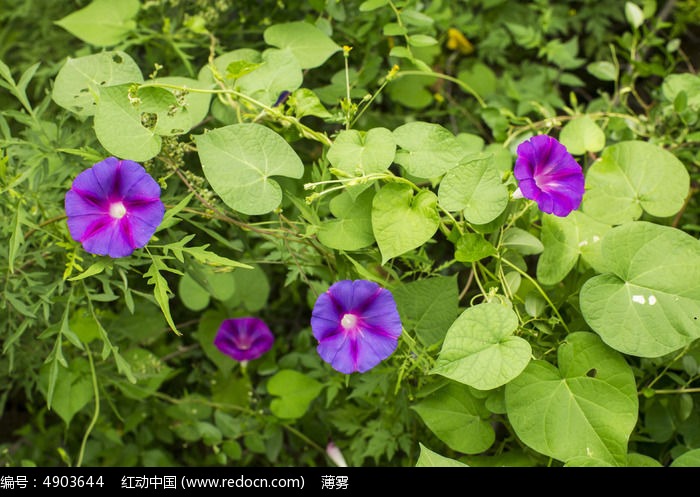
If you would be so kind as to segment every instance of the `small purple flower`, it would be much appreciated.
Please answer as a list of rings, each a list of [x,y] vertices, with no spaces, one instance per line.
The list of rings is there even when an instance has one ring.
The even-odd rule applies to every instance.
[[[252,317],[226,319],[222,322],[214,339],[214,345],[223,353],[231,357],[235,360],[244,363],[258,358],[271,349],[275,338],[265,322],[258,318]]]
[[[554,138],[546,135],[538,135],[520,144],[517,149],[517,158],[514,169],[514,175],[518,182],[519,187],[515,197],[519,193],[524,197],[535,201],[541,211],[563,217],[579,207],[584,193],[584,175],[581,167],[563,145]]]
[[[319,342],[317,350],[321,358],[341,373],[366,372],[391,355],[397,347],[398,339],[402,331],[402,325],[392,293],[369,280],[343,280],[335,283],[324,293],[319,296],[314,306],[311,319],[312,334]]]
[[[165,209],[160,197],[160,188],[158,184],[140,164],[127,160],[119,160],[113,157],[109,157],[77,175],[65,197],[65,208],[70,235],[77,241],[81,243],[86,251],[98,255],[107,255],[113,258],[129,256],[133,251],[146,245],[163,219]]]

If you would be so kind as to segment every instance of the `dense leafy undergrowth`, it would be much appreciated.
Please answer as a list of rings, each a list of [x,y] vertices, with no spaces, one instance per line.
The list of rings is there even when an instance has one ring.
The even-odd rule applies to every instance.
[[[325,466],[339,463],[327,451],[335,447],[352,466],[690,466],[700,464],[700,264],[698,186],[700,151],[699,3],[691,0],[667,2],[588,0],[562,2],[370,0],[357,1],[106,0],[58,2],[2,0],[0,6],[0,261],[2,273],[0,384],[0,462],[14,466]]]

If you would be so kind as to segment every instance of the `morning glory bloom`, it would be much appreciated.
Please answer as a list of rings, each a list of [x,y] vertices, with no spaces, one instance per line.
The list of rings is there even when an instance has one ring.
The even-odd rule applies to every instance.
[[[313,335],[318,341],[317,351],[323,360],[341,373],[366,372],[391,355],[397,347],[399,337],[402,331],[402,325],[392,293],[369,280],[343,280],[335,283],[325,292],[319,296],[312,311],[311,324]]]
[[[274,336],[265,322],[258,318],[252,317],[225,319],[221,324],[214,339],[214,345],[223,353],[244,364],[261,356],[271,349],[274,341]]]
[[[563,145],[554,138],[546,135],[537,135],[520,144],[517,149],[517,157],[514,169],[514,175],[518,182],[518,189],[515,194],[515,198],[521,196],[535,201],[542,212],[553,214],[560,217],[564,217],[580,206],[584,192],[584,175],[581,167]]]
[[[113,258],[129,256],[135,249],[144,247],[153,235],[164,216],[165,209],[160,197],[160,187],[141,165],[136,162],[109,157],[77,175],[65,197],[65,208],[70,235],[77,241],[81,243],[86,251],[98,255],[107,255]]]

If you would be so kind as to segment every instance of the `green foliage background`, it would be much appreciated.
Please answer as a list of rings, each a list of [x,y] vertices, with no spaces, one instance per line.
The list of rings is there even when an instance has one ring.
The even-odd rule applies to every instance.
[[[146,0],[57,2],[0,0],[0,187],[2,299],[0,303],[0,464],[15,466],[326,466],[326,443],[334,441],[350,465],[595,466],[694,466],[700,449],[699,365],[700,270],[698,184],[700,152],[699,4],[693,0],[671,2],[454,0],[314,0],[310,1]],[[148,246],[127,258],[113,260],[89,255],[67,234],[63,198],[76,174],[109,155],[140,161],[161,184],[167,215]],[[316,296],[338,279],[373,279],[393,291],[405,329],[396,353],[368,373],[343,376],[319,359],[308,321]],[[538,132],[557,136],[584,168],[587,189],[582,208],[564,219],[541,214],[532,203],[511,198],[516,144]],[[243,370],[211,343],[222,318],[247,315],[263,317],[277,338],[273,349]]]

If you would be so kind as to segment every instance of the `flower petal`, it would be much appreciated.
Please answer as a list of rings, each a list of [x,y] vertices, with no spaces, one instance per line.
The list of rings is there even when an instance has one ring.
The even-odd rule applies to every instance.
[[[214,341],[214,345],[223,353],[238,361],[250,361],[258,358],[268,351],[272,346],[274,341],[274,337],[265,322],[258,318],[250,317],[238,318],[227,319],[222,322],[216,335]]]

